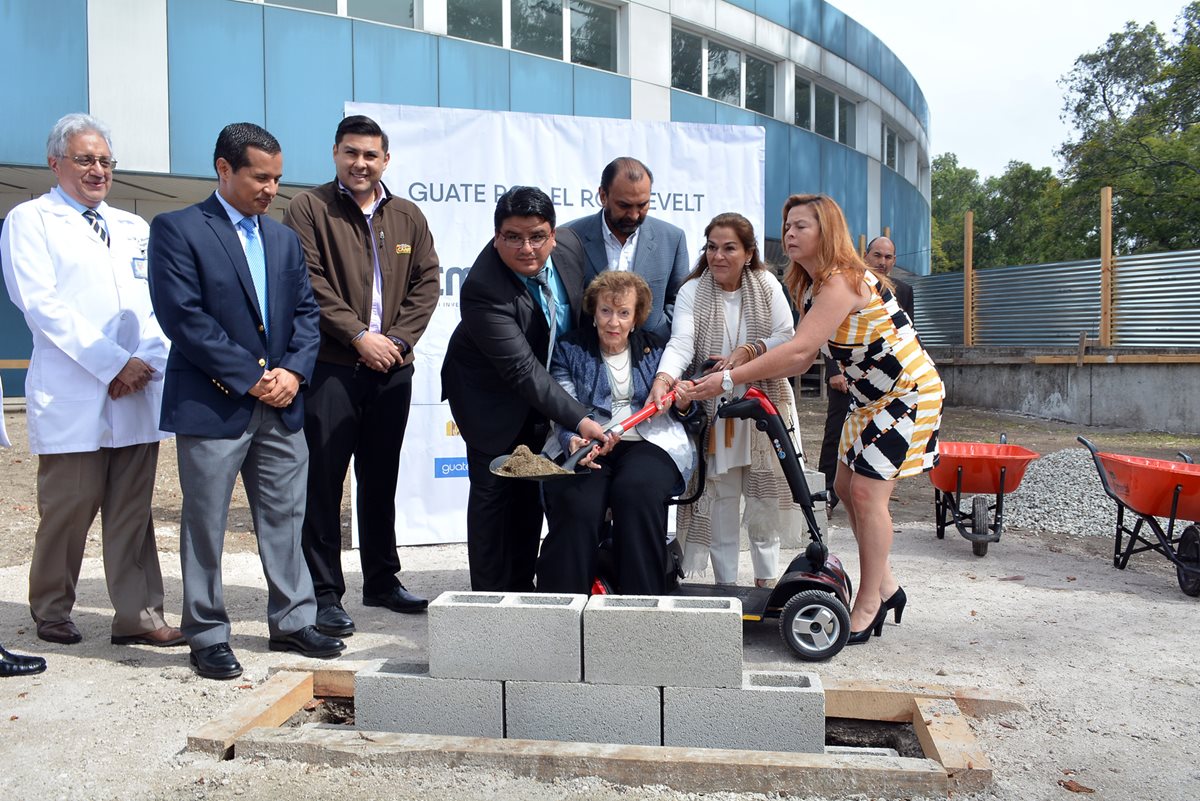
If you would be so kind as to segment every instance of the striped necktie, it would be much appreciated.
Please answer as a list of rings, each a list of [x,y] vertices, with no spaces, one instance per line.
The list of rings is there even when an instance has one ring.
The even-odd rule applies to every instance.
[[[254,217],[245,217],[237,223],[242,229],[246,237],[245,252],[256,294],[265,332],[269,336],[269,320],[267,304],[267,277],[264,252]]]
[[[547,360],[547,365],[551,362],[557,336],[557,325],[556,314],[557,310],[554,296],[549,284],[549,277],[545,268],[528,279],[539,288],[542,297],[546,305],[546,312],[549,328],[549,344]]]
[[[94,209],[88,208],[82,214],[105,245],[110,247],[109,237],[106,229],[101,217]]]

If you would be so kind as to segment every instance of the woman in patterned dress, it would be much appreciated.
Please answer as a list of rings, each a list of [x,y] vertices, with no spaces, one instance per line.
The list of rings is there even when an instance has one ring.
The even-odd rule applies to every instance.
[[[842,211],[832,199],[822,195],[792,195],[783,207],[783,243],[791,262],[786,280],[794,298],[800,299],[802,314],[794,339],[731,371],[730,379],[736,384],[805,372],[820,353],[835,358],[847,378],[853,401],[841,434],[835,490],[845,504],[859,548],[860,568],[859,590],[851,611],[851,644],[881,635],[884,616],[890,608],[899,622],[906,598],[888,563],[893,527],[888,506],[895,480],[929,471],[937,461],[937,438],[944,390],[932,359],[921,347],[910,319],[898,306],[889,280],[870,271],[856,253]],[[721,394],[722,375],[714,374],[681,389],[686,399],[700,400]]]

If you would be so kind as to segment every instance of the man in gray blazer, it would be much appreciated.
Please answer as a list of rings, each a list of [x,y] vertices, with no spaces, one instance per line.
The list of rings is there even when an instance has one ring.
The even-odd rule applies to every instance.
[[[575,232],[582,241],[586,256],[585,286],[606,269],[631,270],[644,278],[652,291],[652,309],[644,328],[665,340],[670,338],[672,314],[676,296],[689,271],[685,233],[676,226],[649,216],[653,175],[643,163],[633,157],[619,157],[603,169],[599,193],[602,208],[599,213],[580,218],[563,226]]]

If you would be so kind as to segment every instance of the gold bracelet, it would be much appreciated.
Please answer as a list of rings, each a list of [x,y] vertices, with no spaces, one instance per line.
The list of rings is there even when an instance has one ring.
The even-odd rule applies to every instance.
[[[745,349],[748,357],[747,361],[752,360],[758,355],[756,350],[753,345],[746,343],[741,344],[743,345],[739,345],[738,350]]]
[[[673,388],[676,380],[664,372],[659,372],[654,376],[654,381],[663,381],[667,388],[669,390]]]

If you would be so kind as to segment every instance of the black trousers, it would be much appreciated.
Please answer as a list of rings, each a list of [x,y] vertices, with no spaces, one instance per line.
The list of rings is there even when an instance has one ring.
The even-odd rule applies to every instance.
[[[470,483],[467,511],[468,557],[472,590],[479,591],[527,592],[534,589],[534,572],[543,518],[539,484],[533,481],[500,477],[490,473],[490,462],[498,456],[510,453],[522,443],[538,454],[545,442],[550,427],[537,413],[531,413],[516,438],[503,453],[485,453],[467,444],[468,475]]]
[[[346,589],[341,563],[341,507],[345,477],[352,455],[355,462],[356,493],[359,549],[365,595],[385,595],[399,585],[400,560],[397,553],[395,523],[395,500],[400,454],[410,409],[413,369],[411,364],[383,374],[363,366],[353,367],[318,361],[305,396],[304,432],[309,449],[306,513],[302,531],[302,548],[311,573],[319,607],[341,602]]]
[[[842,392],[828,387],[827,396],[827,411],[818,469],[825,476],[827,491],[832,490],[838,461],[838,446],[841,431],[850,407],[851,397],[848,392]]]
[[[667,501],[681,481],[681,474],[668,454],[652,442],[619,442],[611,453],[599,460],[601,468],[579,478],[547,482],[544,491],[549,530],[537,562],[537,585],[540,592],[588,593],[597,571],[597,549],[605,529],[605,511],[612,509],[612,543],[616,575],[612,577],[618,593],[630,595],[660,595],[665,592],[667,555]]]

